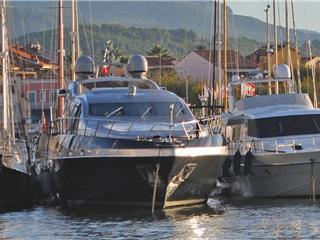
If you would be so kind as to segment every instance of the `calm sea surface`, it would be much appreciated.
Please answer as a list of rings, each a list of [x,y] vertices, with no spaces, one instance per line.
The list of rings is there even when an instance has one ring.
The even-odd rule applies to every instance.
[[[218,200],[210,199],[208,205],[200,207],[184,208],[157,212],[153,215],[148,211],[137,211],[127,210],[118,211],[92,210],[84,212],[72,212],[52,207],[36,207],[30,210],[0,213],[0,238],[11,239],[249,239],[272,239],[276,238],[287,239],[320,239],[320,200],[314,204],[308,200],[298,199],[300,200],[284,199],[270,200],[254,199],[225,201],[225,209]]]

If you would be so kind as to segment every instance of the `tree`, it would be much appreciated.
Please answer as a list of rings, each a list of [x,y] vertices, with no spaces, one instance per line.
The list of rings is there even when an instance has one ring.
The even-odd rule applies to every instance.
[[[158,56],[159,58],[162,57],[168,57],[168,53],[167,55],[168,50],[163,48],[164,47],[160,44],[156,44],[151,50],[146,53],[150,56]]]

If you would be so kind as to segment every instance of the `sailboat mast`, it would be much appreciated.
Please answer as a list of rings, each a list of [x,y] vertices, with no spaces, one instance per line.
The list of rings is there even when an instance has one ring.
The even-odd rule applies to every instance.
[[[71,3],[71,10],[72,15],[71,20],[72,20],[71,27],[71,43],[72,47],[71,60],[71,77],[72,81],[74,81],[76,77],[75,71],[76,51],[76,34],[75,19],[76,15],[75,13],[76,9],[75,4],[75,0],[72,0]]]
[[[286,63],[289,67],[291,66],[290,55],[290,40],[289,25],[288,8],[288,0],[285,0],[285,11],[286,27],[286,54],[287,52],[286,57]]]
[[[277,5],[276,0],[273,0],[273,8],[274,32],[274,55],[275,59],[274,64],[274,68],[276,69],[278,65],[278,50],[277,33]],[[279,94],[279,85],[277,81],[275,83],[275,93],[278,94]]]
[[[59,68],[58,75],[58,84],[60,89],[62,89],[65,87],[64,72],[64,63],[63,59],[64,55],[64,46],[63,21],[63,0],[59,0],[59,17],[58,36],[58,70]],[[62,116],[63,108],[63,98],[59,97],[58,102],[58,112],[59,116]]]
[[[221,38],[221,5],[219,0],[218,5],[218,21],[217,32],[217,36],[218,40],[217,41],[217,81],[218,99],[218,105],[221,106],[222,106],[222,66],[221,46],[222,41]]]
[[[217,28],[217,0],[215,0],[214,3],[214,30],[213,49],[213,69],[212,74],[213,76],[211,92],[210,97],[211,95],[210,103],[212,107],[214,105],[215,93],[214,88],[215,90],[216,81],[215,77],[216,71],[216,40]],[[213,115],[213,112],[212,113]]]
[[[227,78],[227,9],[226,0],[224,0],[224,112],[227,112],[227,83],[228,79]]]
[[[8,80],[9,82],[8,75],[8,65],[7,67],[8,61],[8,47],[6,26],[5,5],[5,0],[1,0],[1,29],[2,47],[1,52],[2,58],[2,67],[3,95],[3,127],[5,131],[10,132],[9,129],[9,108],[8,104],[9,98],[9,87]]]
[[[298,92],[300,93],[302,92],[301,85],[301,78],[300,69],[299,52],[298,44],[297,33],[295,24],[294,9],[293,0],[291,0],[292,16],[294,35],[295,46],[295,50],[297,55],[297,74],[298,88]]]
[[[312,77],[313,85],[313,104],[316,109],[318,107],[317,98],[316,86],[315,73],[315,65],[313,64],[311,64]],[[310,63],[312,60],[312,55],[311,46],[311,42],[309,38],[308,42],[308,46],[309,54]]]
[[[267,8],[265,9],[266,17],[266,24],[267,40],[267,63],[268,75],[268,79],[271,79],[271,67],[270,56],[271,52],[270,49],[270,45],[269,28],[269,13],[270,5],[267,5]],[[271,84],[269,81],[268,86],[268,90],[269,94],[272,94]]]

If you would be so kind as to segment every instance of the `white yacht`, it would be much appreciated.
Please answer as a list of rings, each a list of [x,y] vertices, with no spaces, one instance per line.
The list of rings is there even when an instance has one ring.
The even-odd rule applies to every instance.
[[[230,158],[224,163],[223,175],[231,180],[231,193],[237,193],[245,196],[266,197],[296,197],[320,194],[320,109],[314,107],[308,95],[303,93],[295,93],[293,83],[290,77],[290,71],[287,65],[279,65],[279,69],[282,68],[276,79],[264,79],[246,80],[234,79],[229,85],[229,100],[230,112],[224,115],[226,137],[229,142]],[[272,93],[277,85],[279,86],[279,94]]]

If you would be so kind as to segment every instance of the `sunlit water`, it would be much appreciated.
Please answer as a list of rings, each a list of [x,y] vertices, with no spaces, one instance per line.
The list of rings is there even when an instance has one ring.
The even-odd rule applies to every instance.
[[[278,199],[272,200],[252,199],[227,201],[225,211],[221,212],[222,208],[219,201],[211,199],[207,206],[175,209],[157,212],[153,215],[148,211],[118,210],[108,211],[99,209],[82,212],[73,212],[51,207],[36,207],[30,210],[0,213],[0,238],[11,239],[249,239],[272,239],[276,238],[287,239],[320,239],[320,200],[314,204],[307,200]]]

